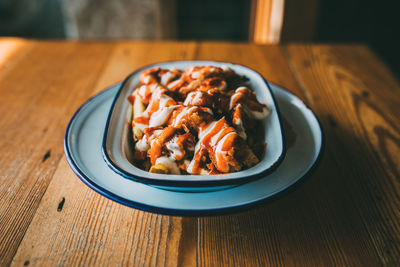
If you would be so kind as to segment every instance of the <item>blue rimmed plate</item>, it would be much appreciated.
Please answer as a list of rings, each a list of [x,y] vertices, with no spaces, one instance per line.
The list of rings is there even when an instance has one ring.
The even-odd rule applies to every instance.
[[[286,151],[280,119],[279,111],[268,83],[259,73],[247,67],[241,65],[223,62],[209,61],[174,61],[170,62],[158,63],[140,69],[129,75],[120,88],[111,106],[106,125],[103,144],[103,152],[105,160],[114,171],[124,177],[148,184],[159,185],[169,187],[202,187],[235,185],[259,178],[271,172],[280,164],[284,157]],[[265,155],[258,164],[251,168],[234,173],[217,175],[180,175],[149,173],[135,166],[132,162],[132,152],[134,150],[130,132],[131,118],[130,120],[131,110],[130,104],[126,99],[139,84],[139,76],[142,71],[157,66],[163,68],[170,68],[174,67],[183,70],[191,66],[206,66],[211,65],[219,67],[228,67],[235,71],[237,74],[245,76],[248,80],[245,85],[255,91],[259,101],[266,104],[270,108],[271,113],[266,119],[259,121],[266,130],[264,134],[264,140],[268,145]]]
[[[174,215],[194,216],[222,214],[240,211],[276,198],[303,180],[306,176],[316,165],[320,158],[323,144],[323,136],[321,128],[317,119],[310,109],[306,107],[302,101],[292,94],[271,83],[271,88],[282,113],[293,132],[294,137],[288,146],[286,157],[274,172],[264,177],[238,186],[223,190],[211,192],[193,193],[176,192],[165,190],[127,179],[111,170],[103,158],[102,151],[103,131],[108,113],[111,105],[120,85],[116,85],[104,91],[88,101],[77,111],[71,120],[66,131],[64,145],[68,162],[79,178],[92,189],[113,200],[128,206],[152,212]]]

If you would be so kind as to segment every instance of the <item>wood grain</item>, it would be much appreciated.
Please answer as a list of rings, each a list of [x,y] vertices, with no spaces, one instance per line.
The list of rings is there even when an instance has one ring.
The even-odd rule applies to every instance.
[[[196,52],[196,59],[205,60],[210,60],[225,61],[244,65],[254,69],[266,78],[267,80],[277,84],[302,97],[304,96],[294,77],[290,70],[290,68],[285,59],[279,46],[269,45],[259,45],[243,43],[231,44],[233,43],[211,42],[205,42],[200,44]]]
[[[346,175],[338,170],[338,165],[328,152],[323,160],[319,169],[300,189],[282,199],[256,210],[237,215],[200,219],[199,265],[204,266],[224,265],[255,266],[296,265],[300,266],[343,265],[378,265],[380,261],[363,221],[357,213],[357,209],[351,201],[350,192],[342,192],[341,184],[336,181],[336,177]],[[203,58],[215,58],[219,60],[234,60],[258,70],[270,80],[289,88],[307,102],[313,92],[301,87],[292,73],[282,50],[275,46],[260,46],[212,44],[200,45],[198,57]]]
[[[363,47],[334,46],[307,46],[293,45],[288,47],[288,54],[294,70],[302,84],[311,94],[312,107],[320,114],[321,119],[326,127],[327,150],[334,158],[342,174],[337,177],[338,182],[349,194],[353,203],[367,230],[381,261],[385,265],[398,265],[400,257],[400,228],[399,195],[400,189],[399,170],[400,162],[399,153],[400,149],[399,112],[400,101],[399,96],[400,88],[398,84],[379,60]]]
[[[62,43],[50,43],[46,45],[36,42],[27,42],[21,47],[17,47],[15,53],[2,63],[2,73],[0,77],[0,149],[1,153],[0,166],[0,265],[9,263],[14,255],[29,225],[42,197],[45,192],[58,163],[63,154],[62,140],[67,121],[59,119],[68,117],[90,93],[80,88],[93,86],[104,64],[104,60],[108,57],[111,47],[107,44],[80,45],[73,43],[67,45]]]
[[[136,210],[116,203],[103,197],[86,187],[71,171],[64,159],[59,167],[35,217],[13,261],[13,265],[20,265],[28,261],[30,266],[57,265],[83,265],[96,266],[100,265],[111,266],[121,265],[138,266],[150,265],[171,266],[177,265],[179,258],[178,250],[183,230],[184,223],[182,218],[157,215]],[[186,231],[184,235],[188,238],[196,233]],[[65,199],[63,209],[59,209],[59,202]]]
[[[0,188],[0,265],[61,265],[196,266],[376,266],[381,265],[398,266],[400,257],[400,115],[399,84],[379,59],[364,46],[300,45],[281,46],[215,42],[107,42],[41,42],[7,38],[0,40]],[[325,152],[319,167],[304,184],[280,199],[258,208],[240,214],[199,218],[186,218],[157,215],[129,208],[107,199],[91,190],[78,179],[66,162],[62,147],[64,130],[72,114],[88,97],[121,80],[136,68],[160,61],[178,59],[210,59],[244,64],[258,71],[269,80],[290,90],[306,102],[318,116],[325,131]]]
[[[144,265],[174,266],[182,264],[189,265],[195,264],[196,258],[197,219],[165,216],[148,213],[126,207],[105,198],[91,190],[80,181],[63,159],[57,170],[49,187],[43,198],[42,203],[13,261],[14,266],[27,262],[31,265],[104,265],[108,266],[123,265],[146,266]],[[106,86],[120,81],[136,68],[159,61],[184,59],[192,57],[196,47],[194,43],[138,43],[127,42],[114,45],[111,55],[102,71],[98,76],[99,80],[93,87],[84,89],[94,94],[98,92]],[[63,120],[68,121],[71,116],[66,116]],[[59,209],[60,203],[64,203],[62,209]]]

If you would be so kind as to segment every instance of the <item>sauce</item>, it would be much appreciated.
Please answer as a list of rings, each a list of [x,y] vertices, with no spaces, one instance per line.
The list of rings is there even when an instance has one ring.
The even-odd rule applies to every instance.
[[[233,136],[231,135],[233,134],[237,135],[233,127],[229,127],[224,117],[218,121],[211,122],[211,123],[200,129],[199,140],[197,144],[196,144],[194,157],[189,166],[187,171],[192,174],[199,174],[201,170],[200,169],[201,162],[203,157],[207,154],[213,158],[220,159],[216,162],[215,167],[221,172],[229,172],[229,166],[224,162],[223,158],[223,154],[227,154],[225,152],[232,148],[228,144],[232,144],[231,140]]]
[[[171,174],[180,174],[180,170],[177,165],[175,161],[170,159],[171,158],[165,157],[160,157],[156,160],[155,164],[162,164],[167,167]]]
[[[233,77],[237,80],[242,79],[227,67],[201,66],[192,66],[182,73],[179,69],[162,69],[158,67],[143,71],[140,76],[141,85],[128,97],[128,101],[133,105],[138,101],[138,107],[143,107],[144,111],[135,115],[132,121],[132,127],[140,129],[144,134],[135,134],[135,157],[141,160],[149,159],[152,165],[161,164],[167,167],[170,173],[179,174],[183,170],[191,174],[214,174],[227,173],[241,169],[241,163],[235,159],[235,149],[242,149],[238,145],[246,142],[246,131],[244,121],[264,118],[269,115],[269,110],[266,106],[258,101],[254,92],[243,86],[239,87],[234,91],[228,86],[227,81]]]
[[[231,96],[230,100],[229,109],[232,110],[236,105],[241,104],[245,106],[249,110],[251,115],[256,119],[258,120],[266,118],[269,114],[270,112],[266,105],[259,102],[258,101],[254,92],[250,90],[246,87],[240,87],[235,90],[235,93]]]
[[[167,126],[161,133],[151,144],[151,147],[149,152],[150,154],[150,159],[152,164],[154,165],[157,159],[161,156],[162,148],[165,142],[169,140],[173,135],[176,131],[176,128],[171,126]]]
[[[151,117],[149,123],[149,127],[155,127],[164,125],[168,120],[171,113],[180,105],[175,105],[171,106],[165,107],[159,109],[151,115]]]

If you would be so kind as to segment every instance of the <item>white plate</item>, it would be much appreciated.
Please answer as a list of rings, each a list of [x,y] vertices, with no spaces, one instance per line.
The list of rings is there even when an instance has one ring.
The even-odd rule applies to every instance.
[[[296,134],[296,140],[293,146],[289,146],[286,156],[280,166],[272,173],[262,178],[235,187],[220,191],[195,193],[169,191],[132,181],[117,174],[108,167],[102,156],[102,149],[103,131],[111,104],[120,86],[116,85],[87,101],[73,116],[67,128],[64,143],[67,159],[73,170],[84,183],[97,192],[113,200],[131,207],[153,212],[174,215],[186,215],[190,216],[220,214],[239,211],[275,198],[296,184],[310,172],[319,160],[321,154],[323,142],[323,135],[319,122],[310,109],[306,107],[302,101],[292,94],[275,85],[270,84],[281,113],[289,123]]]
[[[284,157],[285,147],[278,109],[270,89],[269,85],[261,75],[255,71],[247,67],[241,65],[224,62],[208,61],[174,61],[154,64],[137,70],[126,78],[116,96],[111,107],[107,120],[103,143],[103,151],[105,160],[114,171],[123,176],[129,178],[149,184],[169,186],[170,187],[200,187],[217,186],[237,184],[262,177],[271,172],[280,164]],[[132,158],[132,133],[130,133],[131,117],[131,108],[129,103],[126,99],[139,84],[139,77],[142,71],[155,67],[155,66],[169,69],[174,67],[183,70],[193,66],[207,66],[210,65],[220,67],[228,67],[238,74],[249,79],[244,84],[255,91],[257,96],[261,103],[265,103],[272,112],[265,120],[258,121],[262,126],[266,130],[264,134],[264,140],[268,145],[265,155],[260,162],[253,167],[245,170],[228,174],[214,175],[180,175],[151,173],[143,170],[135,166],[128,158]]]

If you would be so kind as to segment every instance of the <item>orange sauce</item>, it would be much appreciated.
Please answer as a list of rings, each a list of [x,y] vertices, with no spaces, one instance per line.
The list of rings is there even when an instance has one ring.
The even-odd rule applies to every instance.
[[[234,71],[211,66],[201,67],[197,66],[186,69],[183,73],[176,69],[169,70],[158,67],[143,71],[140,75],[141,86],[127,99],[132,105],[138,98],[147,106],[143,113],[132,120],[132,126],[136,125],[144,131],[144,135],[136,149],[135,156],[143,161],[147,156],[150,160],[151,164],[155,164],[158,158],[170,156],[168,160],[174,160],[179,168],[193,174],[200,174],[205,170],[210,174],[228,173],[240,165],[233,157],[235,141],[239,138],[247,139],[244,130],[237,127],[243,127],[243,114],[255,111],[254,115],[246,116],[246,120],[254,116],[261,117],[266,106],[258,101],[254,92],[245,87],[239,87],[233,92],[227,85],[227,78],[235,75]],[[192,160],[187,157],[193,148],[194,154]],[[185,158],[191,161],[188,167],[184,162]],[[170,96],[178,96],[178,100]],[[239,135],[236,129],[240,129]]]
[[[155,140],[149,151],[151,163],[154,165],[157,159],[157,158],[161,156],[162,148],[165,142],[169,140],[177,130],[176,128],[171,126],[167,126],[162,132]]]

